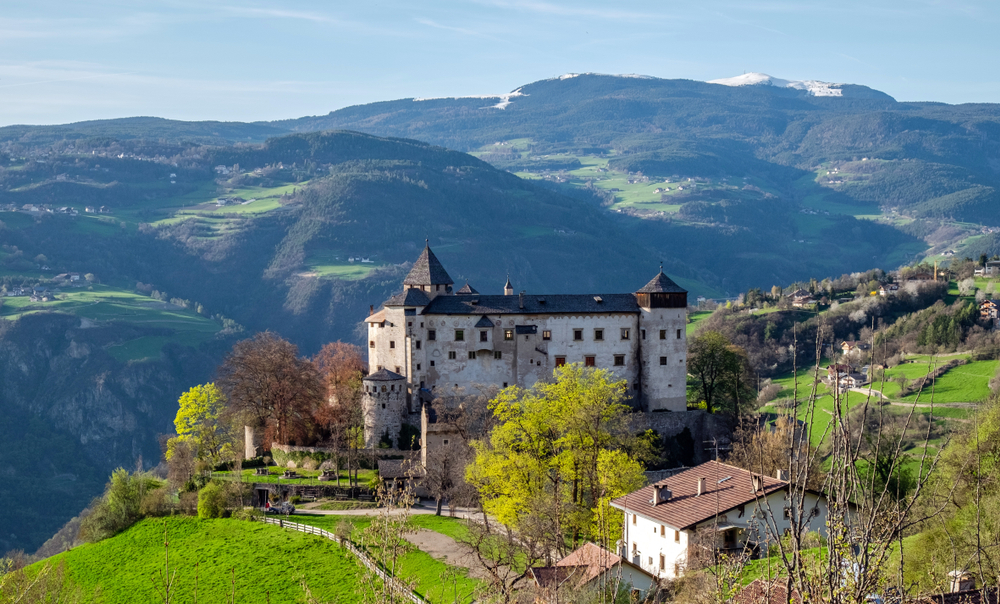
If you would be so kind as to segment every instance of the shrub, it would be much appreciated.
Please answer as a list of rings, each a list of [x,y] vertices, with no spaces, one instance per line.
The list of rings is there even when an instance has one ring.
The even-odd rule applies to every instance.
[[[197,511],[198,517],[203,519],[212,518],[222,518],[226,510],[226,495],[222,488],[216,483],[211,482],[199,491],[198,496]]]
[[[290,503],[295,504],[299,504],[301,501],[301,496],[297,495],[294,495],[289,498]]]
[[[140,505],[140,513],[143,517],[162,516],[172,514],[173,508],[170,500],[168,488],[161,487],[149,491],[142,499]]]
[[[316,470],[320,463],[315,460],[311,458],[307,458],[302,461],[301,466],[303,469],[310,470]]]
[[[190,491],[188,492],[180,493],[177,509],[180,513],[187,515],[196,515],[197,511],[199,495],[196,491]]]
[[[234,519],[248,521],[257,521],[264,517],[264,513],[254,507],[248,507],[244,508],[242,507],[233,512],[232,516]]]
[[[147,492],[160,486],[160,482],[140,471],[130,473],[122,468],[118,468],[113,473],[105,489],[104,495],[92,504],[93,512],[87,516],[81,524],[80,538],[87,541],[98,541],[112,536],[130,527],[142,517],[142,502]]]
[[[294,461],[289,460],[286,464],[286,468],[291,469],[296,469],[297,465],[295,461]]]

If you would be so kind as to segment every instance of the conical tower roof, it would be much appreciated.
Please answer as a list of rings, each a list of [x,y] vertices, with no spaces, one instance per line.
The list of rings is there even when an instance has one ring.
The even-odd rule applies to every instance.
[[[450,285],[454,283],[443,266],[430,249],[428,245],[425,248],[414,264],[403,283],[405,285]]]
[[[476,294],[480,293],[469,285],[468,280],[465,285],[455,293],[460,294]]]
[[[663,273],[661,268],[660,272],[653,279],[635,293],[687,293],[686,290],[679,286]]]

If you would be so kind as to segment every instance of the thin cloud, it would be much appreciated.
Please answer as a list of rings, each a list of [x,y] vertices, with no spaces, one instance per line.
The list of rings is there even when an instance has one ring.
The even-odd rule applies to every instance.
[[[418,17],[414,20],[423,25],[434,28],[459,33],[465,35],[486,38],[494,40],[499,40],[499,38],[490,35],[479,31],[460,27],[445,25],[426,18]]]
[[[246,16],[266,17],[309,21],[314,23],[335,24],[345,24],[346,22],[326,15],[309,12],[280,9],[247,7],[224,6],[220,8],[228,11]]]
[[[604,19],[635,21],[662,20],[665,16],[661,13],[645,13],[616,9],[591,8],[579,6],[566,6],[534,0],[479,0],[479,3],[496,7],[514,10],[559,16],[565,16],[588,17]]]

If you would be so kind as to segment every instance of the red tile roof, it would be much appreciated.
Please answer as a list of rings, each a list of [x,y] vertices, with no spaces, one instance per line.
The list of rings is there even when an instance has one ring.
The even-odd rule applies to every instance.
[[[737,467],[714,461],[709,461],[642,488],[612,501],[614,507],[652,519],[677,529],[687,529],[713,517],[754,501],[760,497],[786,488],[787,482],[753,473]],[[654,485],[666,486],[671,492],[670,499],[654,506],[651,502],[654,495]],[[751,481],[752,477],[762,478],[763,489],[754,493]],[[706,491],[698,496],[698,480],[705,477]]]
[[[585,584],[600,575],[603,571],[611,568],[622,560],[619,556],[592,543],[586,543],[556,563],[556,567],[585,567],[585,572],[580,584]]]

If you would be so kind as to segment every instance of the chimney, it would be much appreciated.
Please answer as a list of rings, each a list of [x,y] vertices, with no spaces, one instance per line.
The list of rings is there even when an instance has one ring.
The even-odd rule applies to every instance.
[[[370,311],[369,316],[373,315],[374,313],[374,309],[373,305],[370,305]]]
[[[787,482],[789,479],[789,474],[788,470],[782,469],[778,469],[776,473],[776,477],[778,480]]]
[[[659,504],[667,501],[672,497],[672,493],[668,488],[666,484],[653,484],[654,491],[653,494],[653,499],[649,502],[654,507]]]
[[[762,481],[760,476],[756,475],[751,475],[751,479],[752,493],[756,493],[761,490]]]
[[[519,307],[520,309],[524,309],[524,303],[525,293],[526,293],[523,289],[519,294]]]
[[[976,583],[974,576],[964,571],[958,570],[954,570],[948,573],[949,579],[949,593],[957,593],[975,589]]]
[[[706,478],[699,478],[697,486],[698,487],[697,494],[699,496],[707,492],[706,485]]]

